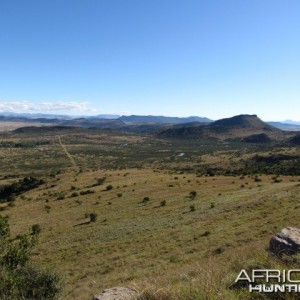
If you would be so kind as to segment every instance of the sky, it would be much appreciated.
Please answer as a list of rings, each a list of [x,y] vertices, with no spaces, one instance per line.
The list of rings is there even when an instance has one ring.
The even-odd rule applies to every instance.
[[[85,115],[110,114],[124,114],[182,116],[199,116],[217,119],[242,114],[256,114],[265,121],[290,119],[300,121],[300,0],[98,0],[0,0],[0,111]]]

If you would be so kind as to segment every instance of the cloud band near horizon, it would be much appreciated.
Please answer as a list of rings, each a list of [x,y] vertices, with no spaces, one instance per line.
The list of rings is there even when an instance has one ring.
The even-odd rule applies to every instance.
[[[34,103],[30,101],[0,101],[0,111],[15,112],[51,112],[56,111],[89,112],[96,112],[96,109],[90,107],[88,102],[82,102],[72,101],[66,102],[62,101],[58,102],[50,102]]]

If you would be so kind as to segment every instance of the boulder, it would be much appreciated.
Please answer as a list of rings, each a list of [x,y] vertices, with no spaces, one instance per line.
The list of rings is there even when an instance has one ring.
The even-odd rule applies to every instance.
[[[288,227],[283,229],[278,233],[272,237],[270,241],[269,248],[270,252],[271,252],[279,256],[283,254],[289,254],[287,255],[294,254],[300,252],[300,229],[292,227]]]
[[[114,287],[116,288],[112,288],[104,290],[102,293],[93,297],[93,300],[134,300],[138,299],[138,295],[137,291],[130,288],[122,287]]]

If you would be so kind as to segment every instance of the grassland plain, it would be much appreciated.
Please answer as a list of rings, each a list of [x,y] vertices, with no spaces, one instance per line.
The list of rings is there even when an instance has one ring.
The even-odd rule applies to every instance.
[[[239,144],[215,143],[154,138],[148,135],[144,136],[97,130],[74,130],[70,128],[57,132],[47,131],[37,135],[36,130],[17,133],[2,134],[0,142],[1,172],[1,186],[9,185],[29,175],[46,181],[34,189],[14,194],[13,201],[0,203],[1,214],[9,217],[12,235],[22,234],[35,223],[41,226],[40,241],[34,251],[33,262],[62,274],[66,286],[61,299],[89,299],[104,288],[123,285],[134,287],[143,294],[143,299],[268,299],[269,295],[249,294],[245,288],[230,289],[240,270],[261,267],[285,268],[299,266],[298,259],[279,260],[266,252],[270,237],[284,227],[289,226],[299,227],[300,205],[300,176],[279,175],[283,169],[291,170],[289,164],[297,165],[299,158],[299,148],[279,147],[275,148],[247,146]],[[256,156],[274,159],[276,167],[260,175],[251,163]],[[279,295],[277,299],[294,299],[296,295]],[[98,214],[96,222],[90,222],[90,213]],[[266,167],[263,159],[262,171]]]

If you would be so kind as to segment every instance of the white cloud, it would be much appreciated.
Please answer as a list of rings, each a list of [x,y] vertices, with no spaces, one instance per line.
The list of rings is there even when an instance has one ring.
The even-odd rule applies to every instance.
[[[96,112],[96,110],[90,107],[88,102],[78,102],[74,101],[68,102],[60,101],[62,102],[47,102],[35,103],[28,101],[0,101],[0,111],[17,112],[46,112],[63,111],[76,112]]]

